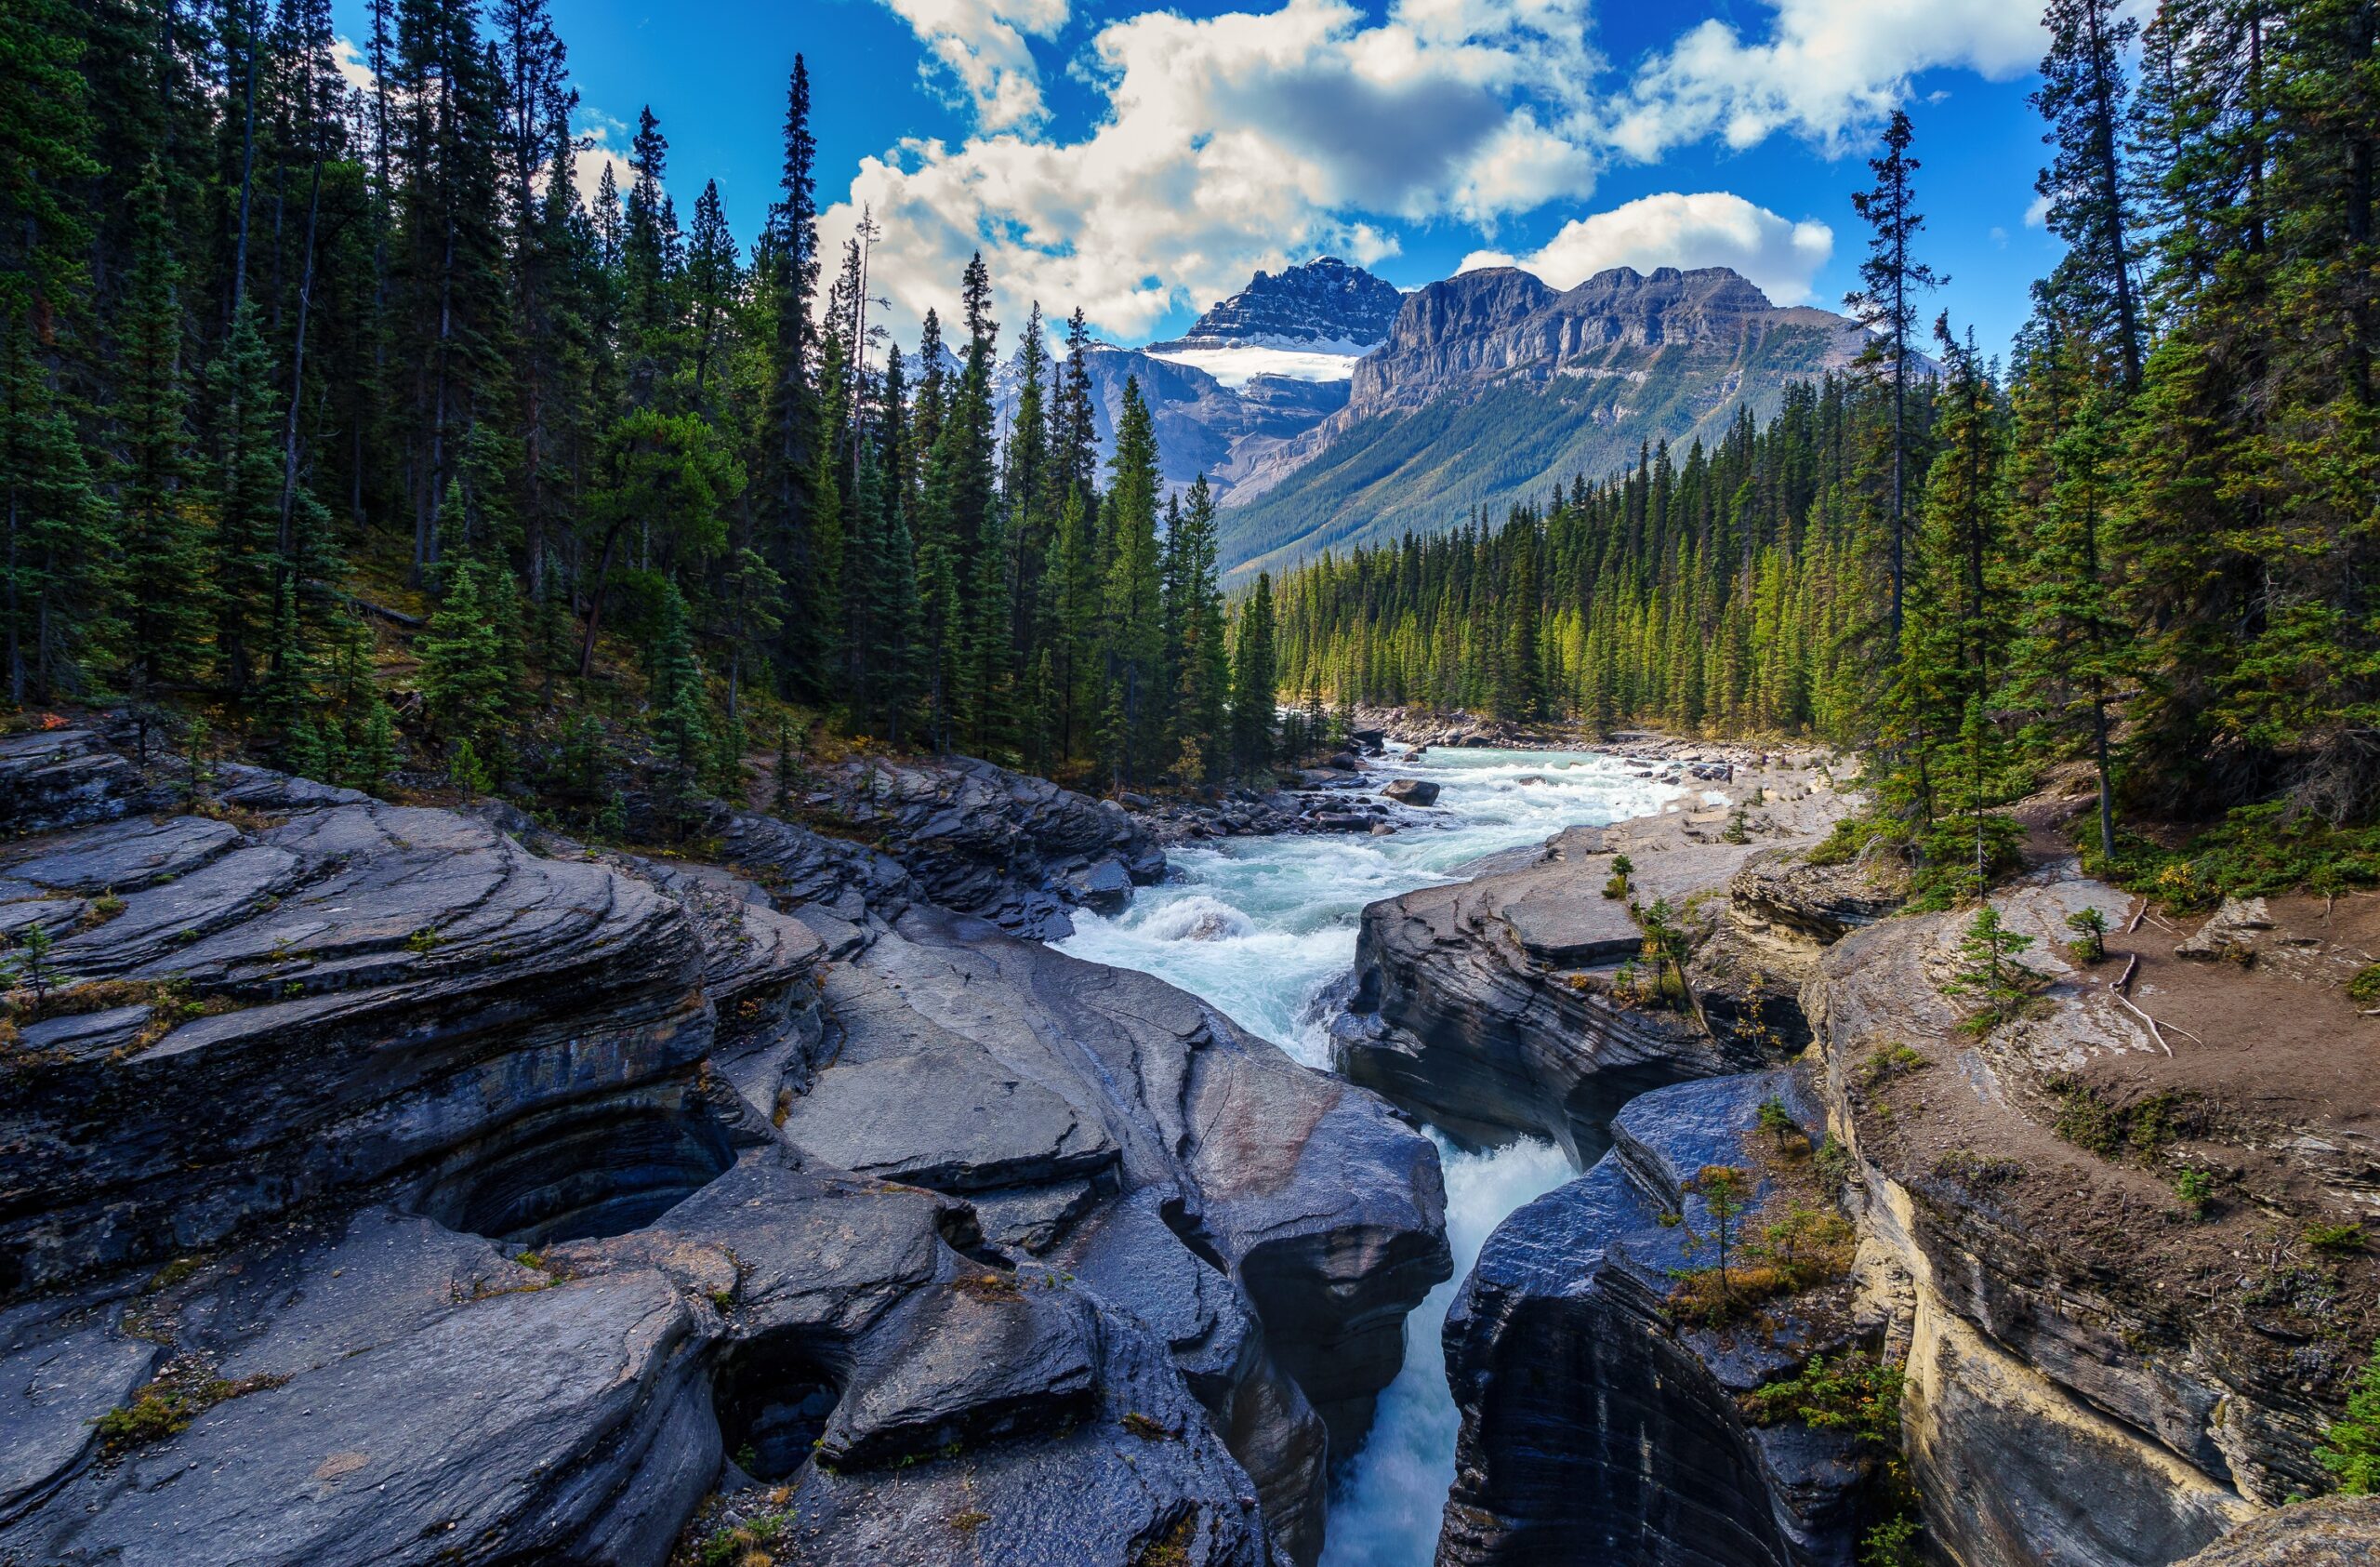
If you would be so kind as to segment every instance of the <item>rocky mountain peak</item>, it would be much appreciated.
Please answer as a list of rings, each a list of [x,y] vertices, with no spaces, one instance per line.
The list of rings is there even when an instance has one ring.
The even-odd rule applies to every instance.
[[[1335,344],[1359,352],[1384,340],[1405,298],[1395,286],[1337,257],[1324,257],[1276,273],[1259,270],[1244,290],[1211,306],[1181,339],[1152,346],[1156,352],[1241,346],[1315,349]]]

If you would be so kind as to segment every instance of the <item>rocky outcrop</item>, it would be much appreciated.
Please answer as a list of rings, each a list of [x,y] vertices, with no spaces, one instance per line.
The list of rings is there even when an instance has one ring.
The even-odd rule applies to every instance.
[[[1855,1159],[1866,1280],[1906,1345],[1908,1450],[1934,1540],[1954,1562],[2161,1567],[2201,1549],[2256,1512],[2330,1483],[2311,1452],[2375,1332],[2375,1268],[2360,1247],[2312,1243],[2369,1208],[2372,1079],[2336,1067],[2354,1011],[2336,987],[2380,924],[2380,899],[2305,900],[2269,940],[2303,971],[2188,963],[2153,923],[2134,929],[2132,900],[2057,860],[1993,897],[2006,923],[2028,939],[2037,997],[2004,1021],[1968,1018],[1974,1001],[1951,993],[1967,913],[1906,917],[1854,932],[1827,951],[1805,996],[1826,1062],[1823,1084],[1833,1132]],[[2089,908],[2108,920],[2111,960],[2095,967],[2068,952],[2068,917]],[[2197,1171],[2197,1197],[2175,1185],[2182,1170]]]
[[[229,777],[238,807],[150,820],[139,769],[89,765],[106,748],[70,738],[61,749],[0,758],[0,789],[65,800],[86,825],[0,849],[0,907],[55,928],[48,960],[7,1002],[12,1031],[0,1051],[0,1564],[550,1560],[656,1567],[686,1530],[785,1560],[1262,1563],[1318,1546],[1319,1480],[1332,1434],[1351,1438],[1396,1363],[1402,1313],[1447,1271],[1435,1152],[1369,1096],[1298,1068],[1158,982],[1076,963],[919,901],[899,868],[772,822],[741,840],[791,888],[826,888],[837,863],[866,872],[859,896],[782,910],[753,881],[708,867],[521,843],[507,817],[393,806],[261,773]],[[87,781],[62,791],[16,775],[63,756]]]
[[[1072,932],[1066,910],[1080,905],[1112,911],[1129,899],[1132,886],[1155,882],[1164,871],[1164,855],[1149,833],[1117,803],[1093,801],[1049,782],[967,757],[849,761],[826,771],[800,803],[809,818],[840,835],[865,841],[907,870],[923,899],[1038,938],[1057,938]],[[755,863],[753,839],[766,836],[759,825],[741,821],[728,838],[727,854],[739,864]]]
[[[1210,306],[1179,339],[1150,346],[1153,353],[1247,345],[1269,347],[1319,347],[1329,350],[1368,349],[1384,339],[1397,317],[1404,296],[1394,285],[1335,257],[1324,257],[1275,274],[1260,270],[1243,291]]]
[[[2380,1560],[2380,1496],[2331,1496],[2291,1505],[2280,1511],[2250,1521],[2183,1563],[2180,1567],[2342,1567]]]
[[[1449,1269],[1434,1152],[1372,1096],[1293,1064],[1199,1002],[1147,976],[1094,966],[937,911],[918,911],[826,979],[834,1061],[787,1108],[786,1135],[837,1165],[947,1192],[973,1206],[987,1244],[1016,1259],[1038,1258],[1161,1335],[1266,1495],[1269,1513],[1302,1556],[1318,1544],[1327,1452],[1351,1453],[1402,1359],[1402,1318]]]
[[[1844,1284],[1817,1288],[1724,1329],[1681,1324],[1666,1308],[1677,1273],[1712,1265],[1712,1215],[1689,1185],[1705,1165],[1746,1166],[1776,1135],[1757,1128],[1764,1103],[1783,1103],[1806,1139],[1817,1135],[1821,1115],[1792,1074],[1781,1070],[1673,1086],[1638,1097],[1613,1122],[1614,1148],[1585,1176],[1514,1212],[1491,1236],[1445,1321],[1448,1374],[1461,1418],[1456,1473],[1435,1560],[1444,1567],[1552,1562],[1653,1561],[1732,1567],[1810,1567],[1850,1563],[1858,1529],[1862,1462],[1849,1435],[1792,1422],[1755,1424],[1737,1401],[1818,1354],[1839,1354],[1855,1341]]]
[[[1471,882],[1419,890],[1365,909],[1348,1011],[1333,1024],[1334,1065],[1353,1081],[1374,1087],[1464,1144],[1482,1147],[1523,1135],[1552,1138],[1583,1167],[1603,1152],[1609,1118],[1636,1095],[1682,1080],[1755,1069],[1798,1041],[1792,985],[1770,977],[1740,951],[1712,941],[1721,893],[1756,853],[1782,854],[1808,847],[1845,804],[1831,791],[1813,793],[1799,772],[1747,768],[1743,783],[1766,802],[1744,812],[1739,842],[1726,842],[1724,809],[1682,807],[1611,828],[1570,828],[1515,867],[1507,862]],[[1632,983],[1645,935],[1630,906],[1664,900],[1699,940],[1689,1004],[1640,1001]],[[1626,895],[1606,896],[1620,853],[1635,867]]]
[[[1410,893],[1367,908],[1359,933],[1355,992],[1333,1028],[1334,1066],[1350,1080],[1377,1089],[1468,1147],[1490,1146],[1524,1135],[1549,1137],[1581,1165],[1601,1155],[1609,1120],[1630,1098],[1662,1084],[1759,1065],[1710,1039],[1690,1012],[1636,1005],[1613,994],[1617,966],[1639,951],[1644,938],[1622,901],[1603,899],[1590,871],[1565,857],[1541,868]]]

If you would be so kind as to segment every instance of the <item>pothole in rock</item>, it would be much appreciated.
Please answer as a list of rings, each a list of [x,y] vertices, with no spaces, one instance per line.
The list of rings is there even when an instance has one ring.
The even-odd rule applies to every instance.
[[[787,1480],[811,1456],[840,1400],[840,1386],[829,1371],[782,1334],[738,1344],[723,1357],[713,1375],[713,1404],[727,1455],[756,1481],[767,1482]]]
[[[416,1204],[419,1212],[442,1224],[529,1250],[562,1242],[622,1234],[647,1226],[731,1168],[736,1154],[725,1129],[703,1109],[641,1105],[498,1134],[477,1153],[436,1177]]]

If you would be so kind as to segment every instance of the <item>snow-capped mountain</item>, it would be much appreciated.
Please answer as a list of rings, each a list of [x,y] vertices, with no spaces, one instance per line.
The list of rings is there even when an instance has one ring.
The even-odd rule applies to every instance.
[[[1385,340],[1404,298],[1395,286],[1338,258],[1327,257],[1275,273],[1259,271],[1245,290],[1211,306],[1181,338],[1147,347],[1148,356],[1202,369],[1225,386],[1237,387],[1264,376],[1308,381],[1339,380],[1351,377],[1355,361]]]

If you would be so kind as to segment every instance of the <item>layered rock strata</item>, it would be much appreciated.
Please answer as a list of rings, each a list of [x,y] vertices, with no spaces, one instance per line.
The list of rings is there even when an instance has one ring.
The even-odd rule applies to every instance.
[[[1995,1024],[1957,987],[1967,913],[1907,917],[1852,933],[1827,952],[1806,995],[1825,1059],[1824,1091],[1834,1133],[1856,1159],[1865,1279],[1906,1343],[1908,1450],[1934,1539],[1953,1561],[2163,1567],[2265,1509],[2332,1483],[2312,1452],[2373,1337],[2380,1281],[2360,1245],[2323,1242],[2373,1205],[2373,1081],[2340,1056],[2357,1024],[2342,984],[2380,922],[2380,899],[2297,899],[2294,924],[2272,938],[2296,956],[2250,970],[2175,960],[2175,936],[2139,920],[2134,901],[2058,859],[1992,899],[2009,926],[2033,944],[2022,956],[2039,996]],[[2110,960],[2094,965],[2072,954],[2068,917],[2088,909],[2109,922]]]
[[[1695,1567],[1833,1567],[1852,1561],[1863,1466],[1849,1436],[1796,1423],[1755,1424],[1737,1400],[1819,1353],[1839,1354],[1855,1341],[1846,1285],[1816,1289],[1721,1329],[1680,1325],[1667,1308],[1679,1272],[1712,1267],[1713,1216],[1692,1185],[1705,1165],[1746,1166],[1752,1144],[1776,1140],[1759,1122],[1763,1104],[1782,1104],[1804,1139],[1816,1137],[1821,1113],[1792,1072],[1773,1071],[1674,1085],[1635,1098],[1612,1123],[1613,1147],[1587,1175],[1510,1215],[1491,1236],[1445,1321],[1448,1376],[1461,1419],[1456,1474],[1435,1557],[1441,1567],[1529,1563],[1656,1562]],[[1765,1178],[1746,1194],[1755,1207],[1767,1196]]]
[[[1327,1432],[1352,1432],[1395,1367],[1402,1313],[1447,1271],[1435,1154],[1373,1099],[1290,1063],[1157,981],[1078,963],[924,904],[899,867],[774,822],[742,833],[784,888],[826,886],[839,864],[868,878],[787,914],[753,881],[709,868],[524,845],[498,823],[244,772],[208,814],[136,816],[164,796],[99,741],[70,734],[0,754],[0,797],[41,801],[56,831],[0,847],[0,910],[53,933],[47,956],[8,998],[14,1034],[0,1050],[0,1563],[335,1563],[543,1560],[648,1567],[716,1521],[778,1560],[1265,1563],[1315,1552]]]
[[[1741,795],[1751,801],[1729,833],[1730,808],[1687,802],[1649,819],[1571,830],[1467,883],[1421,889],[1365,909],[1349,1010],[1334,1026],[1334,1065],[1351,1080],[1375,1088],[1468,1146],[1485,1146],[1525,1135],[1553,1139],[1582,1167],[1603,1152],[1609,1119],[1636,1094],[1683,1080],[1756,1069],[1800,1041],[1793,963],[1815,960],[1816,941],[1804,953],[1726,928],[1725,889],[1754,859],[1808,848],[1847,806],[1831,789],[1814,789],[1807,769],[1746,769]],[[1631,904],[1647,908],[1663,899],[1696,943],[1690,1006],[1644,1005],[1629,998],[1621,979],[1640,963],[1645,931]],[[1634,866],[1624,894],[1609,896],[1620,855]]]

